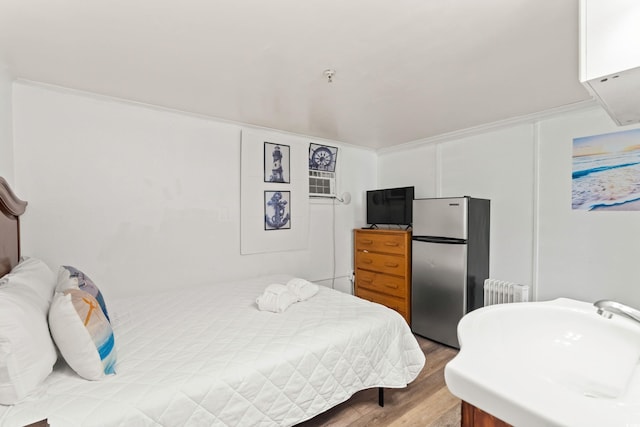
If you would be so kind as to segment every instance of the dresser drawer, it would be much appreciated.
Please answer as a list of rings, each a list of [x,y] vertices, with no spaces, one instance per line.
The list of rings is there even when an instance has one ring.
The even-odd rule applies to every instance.
[[[406,252],[407,239],[405,234],[386,234],[371,232],[357,232],[355,238],[355,246],[356,250],[363,250],[396,254],[405,254]]]
[[[362,251],[357,251],[355,258],[355,264],[356,268],[396,275],[403,277],[407,275],[407,263],[404,257],[396,255],[388,255]]]
[[[375,292],[360,288],[356,288],[356,296],[377,303],[384,305],[396,311],[402,315],[408,323],[410,320],[408,317],[408,305],[407,300]]]
[[[356,271],[356,284],[358,287],[403,298],[407,298],[407,280],[403,277],[397,277],[386,274],[358,269]]]

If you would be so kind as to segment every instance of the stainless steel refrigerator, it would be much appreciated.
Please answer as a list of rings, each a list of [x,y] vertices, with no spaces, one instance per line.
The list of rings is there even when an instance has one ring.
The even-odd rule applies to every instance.
[[[451,198],[415,199],[413,203],[412,270],[412,329],[414,333],[450,346],[458,348],[457,325],[463,315],[483,305],[483,282],[489,275],[489,250],[490,200],[467,197]]]

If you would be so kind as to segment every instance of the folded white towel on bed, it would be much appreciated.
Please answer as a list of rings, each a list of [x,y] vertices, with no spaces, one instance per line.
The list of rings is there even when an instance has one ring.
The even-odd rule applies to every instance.
[[[259,296],[256,301],[259,309],[263,311],[269,311],[277,313],[283,312],[292,304],[298,301],[297,297],[287,286],[280,284],[270,284],[265,290],[262,295]]]
[[[297,301],[302,301],[310,298],[316,294],[319,290],[318,285],[301,278],[293,278],[287,282],[286,287],[297,297]]]

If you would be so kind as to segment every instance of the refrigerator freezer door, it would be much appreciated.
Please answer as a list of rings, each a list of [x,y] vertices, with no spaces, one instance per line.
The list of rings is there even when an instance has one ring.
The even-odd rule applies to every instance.
[[[414,236],[438,236],[462,239],[467,239],[467,232],[468,198],[461,197],[461,198],[417,199],[413,201],[413,221],[412,228]]]
[[[457,336],[457,324],[465,313],[466,301],[466,268],[467,244],[437,243],[414,241],[412,247],[412,331],[420,335],[453,347],[459,348]]]

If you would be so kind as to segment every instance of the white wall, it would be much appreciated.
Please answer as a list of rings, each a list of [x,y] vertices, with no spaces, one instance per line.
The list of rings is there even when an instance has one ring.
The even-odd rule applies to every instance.
[[[30,202],[23,224],[23,253],[41,257],[53,266],[66,263],[82,268],[111,293],[122,295],[216,280],[220,281],[286,271],[316,280],[330,279],[333,275],[335,241],[336,288],[348,291],[351,284],[344,278],[352,269],[352,228],[365,224],[364,191],[371,188],[415,185],[417,197],[470,195],[492,199],[491,251],[491,276],[533,285],[533,296],[541,300],[564,296],[591,301],[608,297],[639,307],[637,256],[640,251],[640,212],[588,212],[571,210],[571,159],[573,138],[619,130],[601,108],[591,108],[447,140],[425,141],[378,153],[330,141],[339,147],[339,192],[350,191],[354,199],[350,205],[311,200],[308,250],[240,256],[240,211],[240,138],[241,126],[27,83],[13,83],[13,119],[14,149],[2,137],[0,173],[14,177],[17,194]],[[0,99],[6,104],[12,97],[5,92]],[[11,116],[11,109],[4,107],[3,117]]]
[[[581,110],[449,140],[440,139],[415,143],[380,153],[378,186],[415,185],[417,197],[461,196],[466,195],[491,199],[491,230],[490,275],[496,278],[532,285],[534,298],[545,300],[563,296],[590,301],[602,298],[613,298],[640,308],[640,294],[637,289],[640,276],[636,268],[640,242],[635,237],[640,231],[640,212],[597,212],[571,211],[572,138],[626,129],[615,127],[604,111],[596,107]]]
[[[532,126],[520,125],[508,129],[466,137],[450,141],[419,145],[381,154],[379,161],[379,187],[390,187],[401,185],[415,185],[417,198],[467,196],[491,199],[490,266],[491,275],[497,278],[530,284],[532,280],[531,261],[533,247],[533,201],[532,197],[534,164],[532,155],[534,144]],[[505,258],[509,258],[510,262],[500,262]]]
[[[70,264],[82,269],[110,294],[125,295],[215,281],[221,281],[287,271],[316,281],[333,277],[333,212],[335,208],[336,268],[336,288],[348,291],[351,285],[346,278],[352,268],[351,228],[362,225],[364,217],[363,203],[357,196],[375,184],[376,154],[371,151],[329,142],[339,147],[340,191],[349,191],[356,196],[350,205],[310,202],[310,236],[307,250],[240,256],[240,144],[241,126],[78,93],[20,82],[13,86],[13,104],[16,193],[30,203],[22,222],[23,254],[38,256],[51,265]]]
[[[0,176],[4,178],[12,185],[14,176],[12,133],[12,77],[6,65],[0,62]]]
[[[590,301],[601,299],[614,299],[635,307],[640,307],[640,278],[638,259],[640,252],[640,212],[571,210],[572,139],[578,137],[627,130],[631,127],[616,127],[603,110],[596,109],[579,113],[571,114],[544,121],[539,124],[540,163],[539,186],[539,299],[549,299],[561,296],[567,296]]]
[[[408,186],[415,186],[414,198],[423,198],[436,197],[438,193],[439,165],[437,159],[438,153],[436,144],[429,145],[421,145],[409,150],[402,149],[389,151],[379,156],[378,166],[379,170],[378,183],[378,188],[390,188]]]

